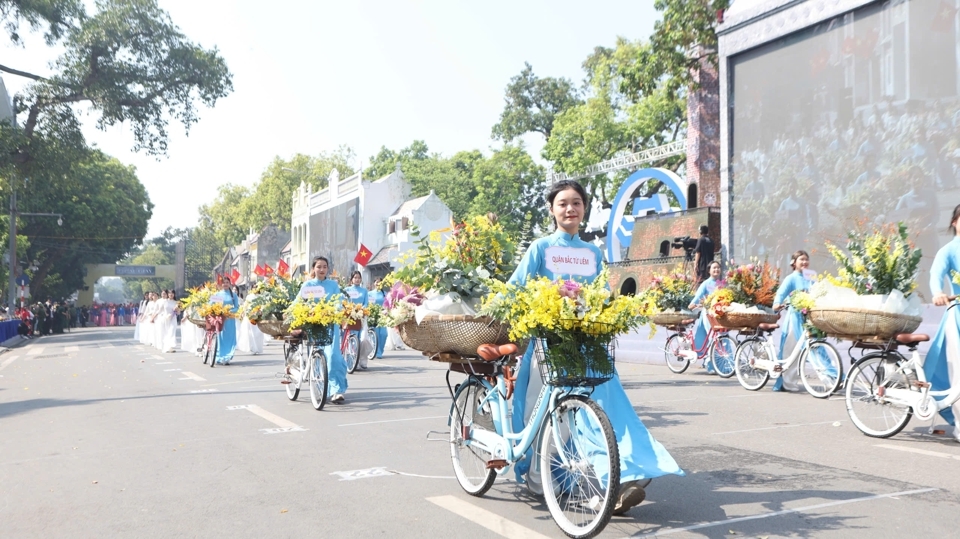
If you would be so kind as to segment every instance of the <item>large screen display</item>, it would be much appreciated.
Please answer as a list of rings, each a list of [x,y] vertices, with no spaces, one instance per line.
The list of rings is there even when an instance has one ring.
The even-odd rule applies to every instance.
[[[800,248],[811,253],[813,270],[836,270],[823,244],[829,240],[844,246],[848,230],[865,230],[877,224],[905,222],[913,239],[924,255],[919,289],[929,302],[928,271],[937,249],[951,239],[946,232],[951,211],[960,201],[960,104],[958,100],[958,21],[956,0],[880,1],[731,58],[732,153],[731,157],[733,245],[737,258],[764,257],[788,272],[789,255]]]
[[[310,216],[310,234],[309,257],[311,261],[314,256],[326,256],[330,261],[330,272],[347,276],[356,268],[355,258],[359,247],[359,199],[353,199],[322,212]]]

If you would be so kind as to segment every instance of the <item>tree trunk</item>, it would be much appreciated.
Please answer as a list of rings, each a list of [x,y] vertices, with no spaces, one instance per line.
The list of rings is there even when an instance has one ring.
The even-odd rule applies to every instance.
[[[31,283],[31,292],[34,298],[38,299],[43,295],[39,292],[43,292],[43,283],[51,268],[58,258],[62,255],[66,248],[62,247],[53,252],[41,265],[33,277]]]

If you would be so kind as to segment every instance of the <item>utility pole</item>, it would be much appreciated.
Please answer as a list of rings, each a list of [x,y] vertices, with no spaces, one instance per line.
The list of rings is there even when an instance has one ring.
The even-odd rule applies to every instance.
[[[16,246],[17,225],[16,221],[17,215],[17,200],[15,187],[13,187],[14,182],[10,182],[11,186],[10,213],[9,236],[9,276],[8,280],[9,294],[8,314],[12,315],[15,310],[17,305],[16,286],[16,275],[15,271],[17,267]]]

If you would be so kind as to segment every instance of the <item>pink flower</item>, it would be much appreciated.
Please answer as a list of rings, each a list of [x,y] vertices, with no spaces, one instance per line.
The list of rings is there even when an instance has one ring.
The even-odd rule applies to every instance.
[[[562,282],[560,286],[560,294],[562,297],[566,297],[574,299],[579,295],[581,288],[580,284],[575,281],[569,280]]]
[[[754,266],[753,264],[749,264],[747,267],[748,272],[749,271],[753,271],[754,270]]]

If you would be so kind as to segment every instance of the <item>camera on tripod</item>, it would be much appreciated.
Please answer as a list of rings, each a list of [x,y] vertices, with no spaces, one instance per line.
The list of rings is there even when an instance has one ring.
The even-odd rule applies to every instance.
[[[690,237],[689,235],[684,237],[676,237],[671,244],[671,247],[675,249],[683,249],[687,260],[693,260],[693,253],[696,247],[698,240]]]

